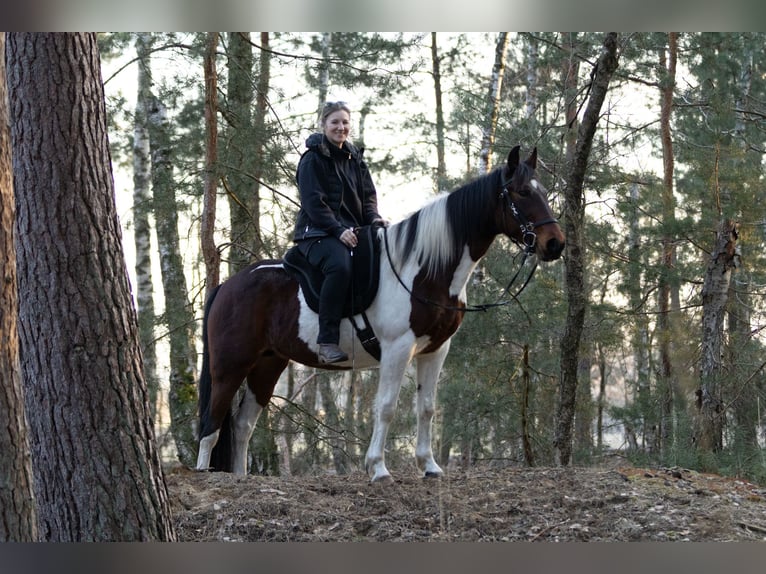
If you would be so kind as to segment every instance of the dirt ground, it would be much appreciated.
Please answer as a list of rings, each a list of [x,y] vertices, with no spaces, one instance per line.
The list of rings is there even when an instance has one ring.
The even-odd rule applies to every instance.
[[[166,476],[179,540],[184,541],[308,542],[387,541],[766,541],[766,488],[741,480],[700,473],[680,468],[634,468],[622,461],[607,468],[486,468],[450,471],[443,479],[420,479],[412,469],[394,469],[395,483],[383,486],[370,484],[364,473],[303,477],[235,476],[223,473],[201,473],[181,468],[168,469]]]

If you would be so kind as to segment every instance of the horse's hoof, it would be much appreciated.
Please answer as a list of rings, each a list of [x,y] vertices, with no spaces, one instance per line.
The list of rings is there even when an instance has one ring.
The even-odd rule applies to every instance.
[[[423,478],[426,479],[440,479],[443,477],[443,473],[433,472],[430,471],[425,473]]]

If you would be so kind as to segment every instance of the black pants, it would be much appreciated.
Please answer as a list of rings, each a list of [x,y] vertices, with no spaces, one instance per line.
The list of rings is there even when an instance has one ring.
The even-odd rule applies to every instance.
[[[319,312],[319,333],[317,339],[317,344],[328,343],[339,344],[339,327],[352,276],[352,261],[349,248],[333,236],[314,240],[306,240],[299,242],[299,249],[312,265],[320,269],[325,277],[320,295]]]

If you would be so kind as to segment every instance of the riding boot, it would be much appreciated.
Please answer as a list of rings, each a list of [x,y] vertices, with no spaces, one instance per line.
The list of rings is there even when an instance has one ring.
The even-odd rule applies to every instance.
[[[348,360],[348,356],[337,344],[329,343],[321,343],[319,346],[318,356],[321,363],[328,364],[342,362]]]

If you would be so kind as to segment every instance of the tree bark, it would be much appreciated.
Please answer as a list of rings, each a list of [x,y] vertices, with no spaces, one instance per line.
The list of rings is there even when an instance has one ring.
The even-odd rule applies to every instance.
[[[116,211],[96,34],[10,34],[8,44],[8,81],[11,98],[17,217],[16,222],[19,288],[24,293],[19,306],[19,333],[41,539],[51,541],[117,541],[172,540],[174,535],[169,502],[149,412],[147,388],[143,377],[135,311],[132,304]]]
[[[482,139],[480,148],[479,169],[479,174],[486,174],[490,167],[490,160],[493,149],[499,111],[508,42],[508,32],[500,32],[496,41],[495,58],[487,95],[486,107],[487,111],[484,121],[485,123],[482,129]]]
[[[556,426],[554,442],[556,463],[565,466],[570,464],[572,451],[572,434],[575,406],[581,338],[587,302],[584,280],[584,204],[583,187],[589,156],[601,109],[607,93],[611,77],[618,66],[617,45],[617,33],[607,33],[601,52],[592,75],[590,94],[577,135],[574,153],[568,164],[565,191],[565,231],[567,239],[564,257],[566,274],[565,280],[568,306],[565,331],[561,341],[561,371],[559,385],[559,400],[556,412]]]
[[[0,286],[0,383],[0,542],[32,542],[36,540],[37,530],[27,423],[24,413],[24,400],[20,366],[17,324],[18,318],[18,297],[16,263],[13,228],[15,212],[11,152],[10,123],[5,66],[5,33],[0,31]]]

